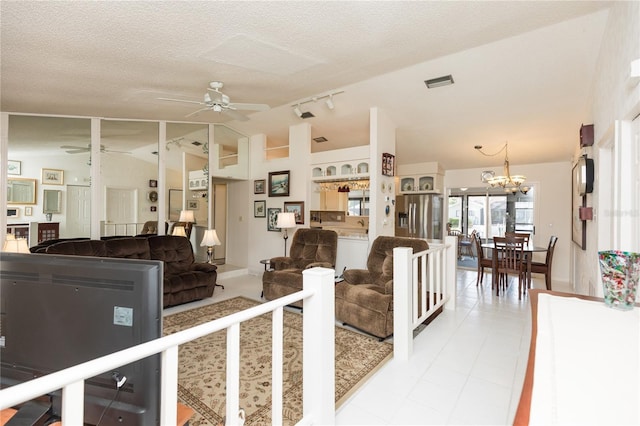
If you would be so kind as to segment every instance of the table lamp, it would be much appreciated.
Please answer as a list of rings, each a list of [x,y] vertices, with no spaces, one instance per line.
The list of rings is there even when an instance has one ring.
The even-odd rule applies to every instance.
[[[284,255],[286,258],[286,250],[288,235],[287,231],[288,229],[296,227],[295,218],[295,214],[292,212],[282,212],[278,214],[276,227],[280,228],[284,230],[283,236],[284,242]]]
[[[182,226],[178,225],[173,227],[172,234],[174,236],[178,236],[187,237],[186,231],[184,226]]]
[[[188,238],[190,237],[193,223],[195,223],[195,219],[193,210],[181,210],[180,216],[178,221],[181,222],[185,223],[184,227],[187,239]]]
[[[200,246],[207,246],[207,262],[213,265],[213,246],[220,245],[222,244],[218,237],[215,229],[209,229],[205,231],[205,232],[202,240]]]
[[[29,248],[27,242],[25,238],[17,238],[12,234],[10,233],[6,235],[6,239],[3,248],[2,252],[23,253],[30,253]]]

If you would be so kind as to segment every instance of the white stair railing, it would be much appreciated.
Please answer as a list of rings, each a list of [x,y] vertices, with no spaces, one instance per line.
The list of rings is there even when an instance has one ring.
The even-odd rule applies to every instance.
[[[409,359],[413,346],[413,330],[436,313],[440,308],[455,309],[456,288],[457,250],[456,237],[446,236],[444,244],[436,244],[430,243],[429,249],[415,254],[411,248],[403,247],[393,248],[394,265],[394,358],[405,361]]]
[[[227,385],[226,418],[229,425],[238,424],[239,401],[240,341],[239,335],[240,323],[273,311],[273,365],[272,424],[282,424],[282,401],[283,379],[282,375],[283,345],[283,307],[303,299],[303,419],[297,424],[333,424],[335,420],[335,353],[334,270],[325,268],[315,268],[303,271],[303,290],[298,292],[210,322],[206,323],[130,348],[114,353],[20,384],[0,390],[0,409],[9,408],[62,388],[62,424],[74,425],[83,423],[84,380],[157,353],[162,353],[160,425],[176,424],[177,411],[178,363],[178,349],[179,345],[227,328]]]

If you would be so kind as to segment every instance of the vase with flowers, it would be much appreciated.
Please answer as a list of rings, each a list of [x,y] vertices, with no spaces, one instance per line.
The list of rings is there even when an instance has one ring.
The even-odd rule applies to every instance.
[[[632,310],[636,300],[638,286],[638,282],[640,277],[640,253],[626,252],[617,250],[599,251],[599,262],[603,285],[603,291],[605,304],[610,307],[622,310]]]

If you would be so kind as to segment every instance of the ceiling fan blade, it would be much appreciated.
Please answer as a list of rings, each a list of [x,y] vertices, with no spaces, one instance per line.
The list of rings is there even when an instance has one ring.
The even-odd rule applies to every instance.
[[[224,109],[222,112],[226,114],[235,120],[242,121],[247,121],[250,119],[249,118],[242,114],[236,111],[229,109]]]
[[[90,151],[86,149],[76,149],[74,150],[66,150],[65,152],[69,154],[73,154],[86,153]]]
[[[232,103],[228,106],[234,109],[241,110],[264,111],[269,110],[270,106],[266,104],[248,103]]]
[[[68,145],[64,145],[59,147],[62,149],[66,149],[81,150],[89,150],[89,148],[88,147],[76,146]]]
[[[208,107],[206,107],[197,110],[191,113],[186,115],[185,118],[193,116],[199,113],[200,112],[210,110],[212,109]]]
[[[163,98],[161,97],[156,99],[167,101],[175,102],[188,103],[202,105],[205,103],[200,101],[187,100],[183,99]]]

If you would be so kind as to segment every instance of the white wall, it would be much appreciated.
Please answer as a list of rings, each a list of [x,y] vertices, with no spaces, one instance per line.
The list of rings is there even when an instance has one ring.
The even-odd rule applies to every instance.
[[[595,148],[587,152],[594,157],[596,172],[596,183],[594,192],[587,197],[587,205],[593,206],[597,213],[593,221],[587,221],[587,249],[583,251],[575,247],[573,256],[576,292],[601,296],[600,275],[597,254],[598,250],[616,248],[607,246],[612,224],[615,224],[617,212],[611,202],[610,193],[619,180],[612,163],[607,157],[607,146],[611,145],[615,133],[613,129],[616,120],[632,120],[640,111],[640,85],[631,86],[629,79],[630,63],[640,57],[640,2],[615,2],[611,7],[599,53],[593,93],[592,111],[593,116]],[[612,182],[612,186],[601,187],[599,179]],[[637,210],[633,220],[640,221]],[[606,218],[605,213],[610,211],[610,216]],[[576,156],[580,153],[577,149]],[[627,144],[633,141],[627,140]]]
[[[550,237],[554,235],[558,237],[553,259],[552,276],[552,281],[566,283],[570,282],[570,270],[569,265],[571,249],[573,245],[571,237],[571,174],[572,166],[570,162],[563,162],[559,163],[547,163],[523,165],[511,165],[511,173],[516,174],[521,174],[527,177],[527,184],[535,187],[535,214],[534,223],[536,227],[536,233],[533,241],[536,246],[547,246]],[[500,174],[502,169],[489,167],[475,169],[451,170],[445,171],[445,195],[450,188],[471,187],[483,187],[480,177],[483,170],[493,170]],[[567,141],[567,143],[579,143],[575,141]],[[541,261],[545,259],[535,259]]]
[[[259,260],[284,255],[284,241],[282,232],[267,232],[267,218],[253,218],[253,203],[257,200],[266,200],[266,208],[284,208],[284,202],[301,201],[305,203],[305,215],[304,224],[298,226],[309,228],[309,207],[310,203],[309,194],[311,190],[310,146],[311,142],[311,125],[304,122],[299,124],[291,126],[289,130],[289,157],[271,160],[265,160],[265,153],[266,139],[264,135],[255,135],[251,137],[249,150],[250,154],[250,179],[247,191],[241,191],[237,194],[229,190],[229,205],[239,210],[229,211],[229,224],[233,223],[229,231],[229,241],[236,236],[232,233],[232,227],[239,226],[237,222],[242,211],[246,214],[246,222],[248,230],[248,236],[246,240],[245,263],[251,273],[259,273],[264,270]],[[268,197],[268,178],[269,172],[286,171],[290,171],[290,195],[286,197]],[[266,194],[253,194],[253,180],[264,179],[266,183]],[[236,265],[235,260],[241,261],[240,254],[244,249],[238,246],[232,246],[233,256],[227,261]],[[238,198],[248,198],[248,202],[244,208]],[[289,230],[289,237],[294,234],[296,228]],[[290,238],[287,243],[287,254],[290,246]]]

